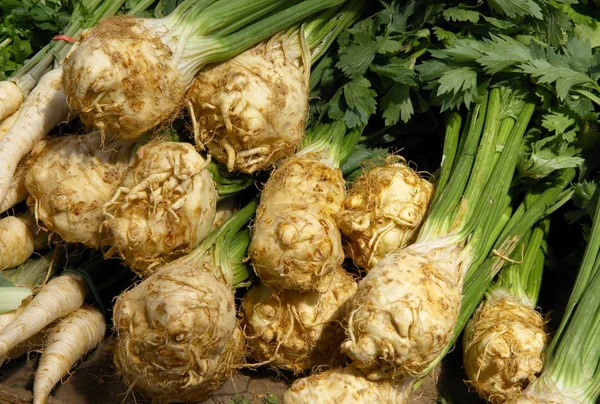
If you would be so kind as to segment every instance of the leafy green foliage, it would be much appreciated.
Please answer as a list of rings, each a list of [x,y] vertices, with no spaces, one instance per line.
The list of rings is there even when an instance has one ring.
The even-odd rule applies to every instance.
[[[524,139],[525,150],[521,153],[517,167],[519,178],[526,178],[537,180],[546,177],[556,170],[581,166],[584,160],[580,157],[581,147],[577,144],[580,127],[576,120],[576,116],[565,109],[552,111],[542,116],[541,127],[547,131],[536,128],[530,131]]]
[[[63,29],[68,24],[75,2],[64,0],[0,0],[0,80],[4,80],[18,70],[26,59],[42,47],[51,41],[52,37]]]

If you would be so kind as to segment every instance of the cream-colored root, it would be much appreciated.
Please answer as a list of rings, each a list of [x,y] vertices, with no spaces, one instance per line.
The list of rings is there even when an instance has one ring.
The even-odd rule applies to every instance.
[[[49,332],[45,341],[45,348],[41,356],[35,375],[33,390],[33,404],[44,404],[52,389],[60,380],[64,376],[68,373],[72,366],[88,352],[98,346],[104,336],[106,329],[106,324],[103,313],[97,308],[86,304],[59,321]]]
[[[0,120],[4,119],[15,112],[19,107],[23,101],[24,96],[20,88],[16,84],[11,81],[2,81],[0,84]]]
[[[78,309],[83,303],[85,296],[86,281],[80,275],[73,273],[66,273],[50,280],[37,294],[15,319],[0,332],[0,358],[4,358],[12,349],[20,343],[30,338],[54,321],[65,316]]]
[[[336,368],[296,380],[289,389],[284,392],[283,403],[289,404],[406,404],[413,389],[415,379],[409,377],[376,381],[370,380],[354,366],[350,365],[344,367]]]
[[[0,141],[0,181],[0,204],[4,201],[9,189],[18,164],[24,156],[32,150],[35,144],[60,122],[68,119],[69,109],[61,82],[62,74],[62,68],[57,68],[45,74],[20,107],[16,121],[8,132]]]

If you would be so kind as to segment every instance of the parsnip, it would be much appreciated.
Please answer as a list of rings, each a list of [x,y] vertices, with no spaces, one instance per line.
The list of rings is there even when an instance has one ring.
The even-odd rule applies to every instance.
[[[86,281],[80,275],[73,273],[66,273],[50,280],[37,294],[15,319],[0,332],[0,358],[4,358],[15,346],[36,334],[48,325],[59,318],[63,317],[78,309],[83,303],[85,296]]]
[[[62,69],[58,68],[45,74],[20,107],[17,119],[9,131],[0,141],[0,181],[0,204],[4,201],[19,162],[25,155],[31,151],[35,144],[60,122],[68,118],[69,109],[61,83]]]
[[[45,340],[45,347],[42,353],[35,375],[33,390],[33,404],[44,404],[52,389],[60,380],[64,376],[68,373],[72,366],[88,352],[98,346],[104,336],[106,329],[106,324],[103,314],[98,308],[88,305],[84,305],[62,319],[50,330]]]

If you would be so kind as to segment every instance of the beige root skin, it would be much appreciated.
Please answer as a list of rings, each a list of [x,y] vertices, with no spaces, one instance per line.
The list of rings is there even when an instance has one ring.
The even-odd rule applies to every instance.
[[[87,282],[80,275],[73,273],[66,273],[50,280],[23,309],[16,318],[0,332],[0,361],[16,347],[21,343],[35,335],[51,323],[56,320],[67,315],[81,307],[84,301]]]
[[[2,81],[0,84],[0,120],[2,120],[14,113],[19,107],[23,101],[24,97],[23,93],[17,85],[11,81]],[[0,139],[2,136],[0,133]]]
[[[79,41],[64,63],[63,83],[69,105],[74,110],[79,112],[84,123],[115,134],[124,139],[133,139],[143,134],[170,117],[176,112],[184,94],[185,89],[174,63],[172,50],[160,40],[156,34],[144,26],[145,20],[127,16],[118,16],[101,20],[95,27],[82,34]]]
[[[358,290],[350,304],[348,319],[347,338],[340,348],[352,359],[354,364],[365,372],[369,379],[376,380],[403,375],[419,376],[441,352],[451,337],[459,311],[461,300],[462,278],[460,267],[456,260],[456,250],[418,252],[413,245],[390,253],[371,269],[359,283]]]
[[[250,356],[257,361],[262,362],[268,361],[270,366],[283,368],[296,372],[308,371],[315,366],[324,365],[340,365],[346,360],[337,348],[344,339],[344,331],[342,324],[346,314],[348,302],[357,289],[357,284],[352,277],[340,267],[329,285],[329,291],[325,293],[288,291],[279,293],[261,284],[254,285],[246,294],[242,306],[246,328],[246,337]]]
[[[118,336],[116,344],[114,361],[119,372],[128,384],[153,398],[153,402],[164,403],[175,401],[202,401],[221,385],[243,361],[245,351],[243,334],[236,322],[235,306],[231,287],[208,272],[184,268],[177,270],[168,269],[157,272],[132,289],[123,293],[118,299],[115,306],[114,321]]]
[[[343,179],[340,171],[311,158],[293,157],[284,162],[270,177],[263,190],[249,249],[249,255],[255,270],[263,283],[277,289],[293,289],[303,291],[315,290],[325,292],[335,270],[343,262],[344,254],[341,242],[341,235],[335,223],[334,215],[340,211],[345,192]]]
[[[512,397],[518,396],[537,376],[542,370],[545,347],[548,337],[544,330],[544,322],[542,316],[535,309],[507,293],[497,294],[494,290],[478,308],[465,328],[463,339],[463,364],[469,379],[468,383],[474,388],[481,397],[495,404],[505,403]]]
[[[93,132],[85,135],[76,135],[61,137],[47,143],[27,174],[25,184],[30,194],[28,204],[38,220],[48,229],[58,234],[67,242],[80,243],[93,248],[102,246],[110,242],[100,231],[103,216],[102,207],[111,197],[118,186],[128,164],[133,150],[133,144],[118,141],[104,144],[101,132]]]
[[[0,139],[5,136],[16,121],[19,115],[17,111],[16,111],[4,118],[5,119],[0,119]]]
[[[111,200],[106,203],[103,208],[105,220],[102,224],[102,229],[113,241],[113,250],[118,252],[128,265],[142,277],[148,276],[161,265],[186,254],[199,244],[210,231],[214,222],[216,210],[217,191],[209,172],[205,169],[208,163],[190,144],[175,142],[149,143],[140,148]]]
[[[372,381],[368,379],[355,366],[349,365],[345,367],[336,368],[296,380],[289,389],[284,392],[283,404],[311,404],[315,403],[326,404],[403,404],[408,403],[408,399],[413,388],[414,379],[406,378]]]
[[[385,166],[370,169],[356,179],[347,193],[343,210],[337,216],[337,223],[345,239],[344,248],[348,256],[352,258],[356,265],[366,269],[371,268],[388,253],[411,244],[415,239],[428,210],[433,194],[433,185],[408,166],[394,157],[388,160]]]
[[[0,270],[4,269],[13,268],[25,262],[31,255],[35,248],[35,235],[28,226],[27,221],[15,216],[8,216],[0,220]]]
[[[84,305],[58,322],[49,332],[45,341],[45,348],[42,353],[35,375],[33,390],[33,404],[44,404],[52,389],[69,371],[73,365],[88,352],[98,346],[106,333],[106,324],[103,313],[97,308],[88,305]]]
[[[206,147],[217,160],[227,166],[229,171],[238,171],[250,173],[267,169],[280,160],[293,155],[303,136],[308,104],[308,75],[310,64],[300,43],[300,32],[296,31],[292,34],[278,34],[230,60],[198,73],[186,96],[191,102],[198,129],[195,134],[196,143],[202,148]]]

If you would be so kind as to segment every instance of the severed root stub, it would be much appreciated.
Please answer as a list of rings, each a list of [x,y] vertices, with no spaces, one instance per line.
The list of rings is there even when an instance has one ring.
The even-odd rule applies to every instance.
[[[132,163],[111,200],[104,205],[104,216],[103,229],[114,241],[113,247],[107,254],[117,251],[131,269],[143,277],[147,276],[160,265],[171,261],[189,252],[202,241],[212,228],[215,219],[217,192],[212,178],[206,167],[209,162],[199,155],[191,144],[176,142],[153,142],[142,147],[138,150]]]

